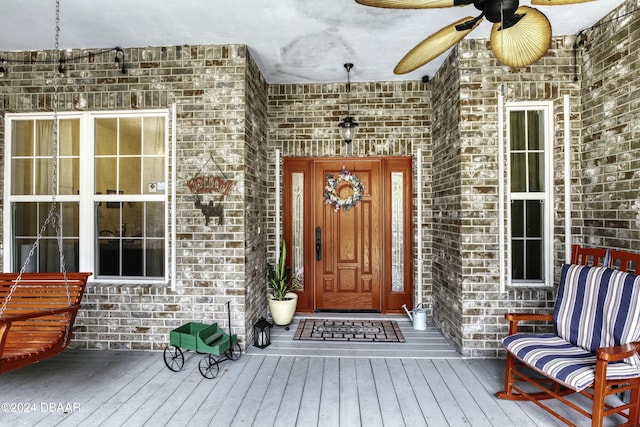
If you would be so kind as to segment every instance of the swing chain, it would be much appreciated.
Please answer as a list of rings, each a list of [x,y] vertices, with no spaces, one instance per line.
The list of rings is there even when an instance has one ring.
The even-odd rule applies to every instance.
[[[62,232],[62,223],[57,208],[56,196],[58,191],[58,159],[59,137],[58,104],[59,101],[58,72],[54,72],[53,84],[54,88],[53,97],[53,113],[54,117],[52,157],[52,205],[47,219],[52,218],[52,225],[56,232],[58,247],[60,264],[60,268],[64,278],[67,302],[69,307],[71,306],[71,300],[66,268],[64,258]],[[60,18],[60,0],[56,0],[55,15],[55,51],[59,56]],[[66,346],[71,327],[71,315],[70,312],[62,346]]]
[[[43,224],[16,279],[13,283],[7,295],[0,308],[0,318],[3,316],[28,265],[39,247],[40,241],[45,233],[50,222],[56,232],[60,262],[60,268],[64,278],[66,295],[68,306],[72,305],[63,251],[62,224],[57,208],[56,196],[58,189],[58,135],[58,74],[56,69],[53,75],[53,86],[54,86],[52,107],[53,109],[53,132],[52,155],[52,203],[48,215]],[[55,44],[54,53],[59,55],[60,11],[60,1],[56,0],[55,21]],[[70,332],[71,316],[68,321],[62,346],[65,346]]]

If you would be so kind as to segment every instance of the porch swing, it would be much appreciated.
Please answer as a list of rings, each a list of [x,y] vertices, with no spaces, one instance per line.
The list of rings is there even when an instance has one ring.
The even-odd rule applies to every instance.
[[[72,329],[90,273],[66,272],[62,242],[62,228],[56,200],[58,163],[58,127],[57,106],[58,96],[57,77],[54,77],[53,113],[52,194],[51,207],[47,216],[26,259],[18,273],[0,273],[0,374],[41,361],[57,354],[66,348],[72,337]],[[60,272],[33,273],[25,272],[38,247],[49,224],[55,229],[60,259]],[[56,1],[56,52],[58,49],[59,23],[59,1]]]

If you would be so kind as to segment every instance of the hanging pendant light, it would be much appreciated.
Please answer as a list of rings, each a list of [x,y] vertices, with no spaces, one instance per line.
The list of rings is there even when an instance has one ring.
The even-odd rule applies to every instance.
[[[350,114],[350,71],[354,65],[351,63],[345,63],[344,66],[347,71],[347,115],[338,125],[340,134],[344,141],[348,144],[355,138],[356,130],[359,125]]]

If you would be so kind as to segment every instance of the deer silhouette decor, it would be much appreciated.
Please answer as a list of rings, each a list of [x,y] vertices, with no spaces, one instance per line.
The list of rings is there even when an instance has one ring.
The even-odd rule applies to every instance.
[[[202,203],[198,194],[195,194],[195,206],[200,209],[202,213],[205,217],[205,225],[208,226],[210,222],[211,217],[218,217],[218,225],[223,225],[224,219],[224,211],[222,203],[219,201],[214,205],[213,201],[211,201],[207,204]]]

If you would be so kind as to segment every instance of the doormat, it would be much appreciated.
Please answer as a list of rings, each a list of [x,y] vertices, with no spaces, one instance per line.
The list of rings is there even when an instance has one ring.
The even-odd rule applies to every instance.
[[[396,321],[392,320],[338,320],[316,319],[302,319],[299,324],[293,339],[300,340],[331,341],[385,342],[405,342],[405,339]]]

